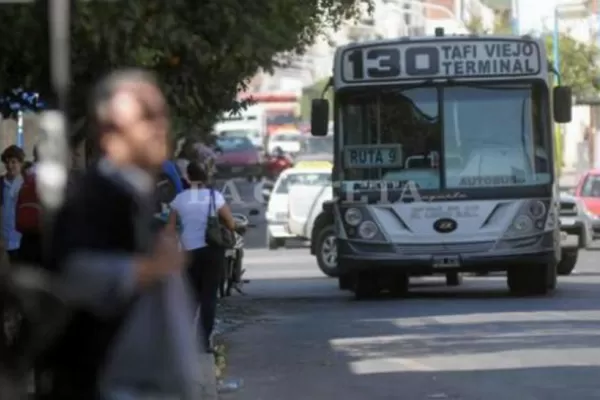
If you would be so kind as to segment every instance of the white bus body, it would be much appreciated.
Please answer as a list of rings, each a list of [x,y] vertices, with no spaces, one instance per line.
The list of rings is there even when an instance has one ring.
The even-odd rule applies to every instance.
[[[560,259],[560,242],[554,169],[554,153],[551,79],[544,42],[528,37],[445,37],[441,36],[354,43],[339,48],[335,55],[333,80],[336,148],[333,175],[335,200],[325,208],[313,231],[313,240],[324,226],[334,224],[337,243],[337,273],[342,288],[353,289],[358,297],[383,290],[407,291],[409,276],[443,274],[455,281],[460,272],[507,271],[509,289],[516,293],[548,293],[556,286],[556,265]],[[319,257],[320,243],[313,243],[312,250]]]

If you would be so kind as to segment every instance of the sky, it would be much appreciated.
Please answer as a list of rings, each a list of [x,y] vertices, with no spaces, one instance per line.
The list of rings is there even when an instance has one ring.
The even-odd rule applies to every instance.
[[[561,7],[565,7],[562,11],[572,10],[585,1],[581,0],[512,0],[517,3],[520,31],[523,34],[533,32],[537,32],[552,31],[554,24],[554,11],[557,5]],[[582,26],[575,24],[567,29],[575,29],[582,34],[586,35],[590,25]],[[565,29],[565,24],[560,25],[562,31]],[[571,19],[571,25],[577,20]]]
[[[516,0],[518,4],[518,12],[520,31],[523,34],[531,32],[544,32],[544,24],[547,29],[552,29],[554,9],[556,5],[559,1],[555,0]]]

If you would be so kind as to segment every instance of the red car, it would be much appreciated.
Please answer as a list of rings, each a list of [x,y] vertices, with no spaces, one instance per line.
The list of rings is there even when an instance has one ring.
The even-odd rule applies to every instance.
[[[595,169],[586,173],[580,180],[575,190],[575,197],[579,198],[585,207],[585,215],[591,223],[593,232],[594,239],[600,238],[600,169]]]
[[[259,151],[247,137],[218,137],[216,141],[215,151],[218,155],[215,162],[216,166],[216,179],[230,179],[238,177],[246,177],[248,181],[259,180],[263,175],[262,157]]]

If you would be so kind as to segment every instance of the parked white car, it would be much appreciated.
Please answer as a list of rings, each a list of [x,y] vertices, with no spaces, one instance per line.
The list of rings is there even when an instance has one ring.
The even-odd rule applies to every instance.
[[[288,198],[289,210],[288,231],[294,236],[311,241],[311,254],[315,255],[317,259],[317,263],[321,271],[327,276],[334,277],[337,275],[337,256],[336,235],[334,226],[328,222],[323,209],[325,203],[330,202],[333,198],[333,193],[331,185],[319,186],[297,185],[292,188]]]
[[[307,195],[312,196],[313,191],[319,191],[331,188],[331,168],[292,168],[286,170],[281,173],[272,188],[264,187],[263,194],[264,200],[268,203],[266,212],[267,228],[267,242],[269,249],[274,250],[280,247],[284,247],[288,239],[297,238],[299,235],[290,231],[290,226],[295,226],[295,224],[289,225],[290,210],[288,198],[291,190],[295,190],[296,186],[308,189]]]
[[[297,131],[292,131],[288,132],[284,132],[276,133],[271,136],[268,141],[268,153],[272,154],[276,148],[281,148],[284,152],[288,153],[293,154],[300,152],[301,148],[301,144],[303,139],[303,135]]]

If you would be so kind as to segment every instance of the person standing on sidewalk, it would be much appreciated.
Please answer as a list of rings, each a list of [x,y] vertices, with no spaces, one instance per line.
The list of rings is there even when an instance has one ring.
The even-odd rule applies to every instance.
[[[56,220],[52,246],[52,255],[47,264],[49,269],[57,274],[65,296],[73,308],[73,316],[62,336],[52,348],[52,398],[64,400],[87,399],[94,400],[106,395],[102,386],[109,362],[114,360],[113,348],[123,341],[123,329],[130,331],[132,318],[139,317],[137,307],[155,293],[160,283],[179,273],[185,261],[176,238],[159,233],[155,235],[152,229],[155,177],[168,156],[168,116],[165,100],[153,76],[141,69],[114,72],[97,84],[91,99],[90,116],[101,153],[101,159],[88,170],[68,197]],[[150,329],[141,329],[145,336],[133,341],[145,346],[141,353],[163,352],[165,337]],[[168,375],[164,365],[135,365],[136,359],[126,355],[126,360],[134,364],[138,376],[153,380],[152,369],[159,369],[162,375]],[[159,318],[160,311],[154,309],[148,320],[141,320],[151,326],[153,318]]]
[[[236,223],[226,202],[221,192],[209,186],[209,166],[199,161],[191,161],[187,167],[187,176],[191,186],[177,195],[170,205],[172,211],[169,216],[168,231],[175,232],[178,217],[182,225],[181,241],[184,249],[188,252],[190,264],[188,270],[190,283],[192,284],[200,310],[200,323],[202,344],[207,353],[213,352],[212,336],[216,316],[217,294],[220,280],[224,271],[225,255],[225,248],[207,243],[206,231],[211,217],[219,218],[222,223],[232,234],[236,227]]]
[[[20,189],[16,203],[16,229],[20,232],[21,238],[19,257],[20,262],[32,265],[42,265],[42,206],[38,194],[36,176],[36,169],[39,158],[37,146],[33,149],[33,164],[23,172],[23,183]]]
[[[5,167],[6,171],[5,175],[0,178],[1,184],[1,191],[0,196],[2,207],[2,238],[11,263],[17,262],[19,257],[19,250],[21,246],[21,233],[16,230],[16,217],[17,203],[19,192],[23,184],[23,164],[25,160],[25,154],[23,150],[15,145],[11,145],[4,150],[0,158]]]

